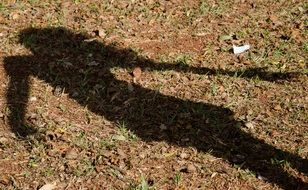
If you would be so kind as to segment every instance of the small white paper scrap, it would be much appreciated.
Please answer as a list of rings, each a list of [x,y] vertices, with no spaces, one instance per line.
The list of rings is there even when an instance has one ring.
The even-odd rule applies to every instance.
[[[237,46],[233,45],[233,50],[234,54],[239,54],[244,52],[250,49],[250,45]]]

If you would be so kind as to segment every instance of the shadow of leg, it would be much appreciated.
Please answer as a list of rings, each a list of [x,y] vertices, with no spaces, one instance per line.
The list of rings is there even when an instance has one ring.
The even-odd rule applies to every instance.
[[[10,112],[8,118],[9,125],[12,129],[15,134],[20,137],[25,137],[36,132],[36,130],[25,123],[25,116],[26,110],[29,94],[29,77],[26,71],[22,69],[22,65],[18,63],[11,62],[5,64],[5,68],[10,78],[10,80],[6,95],[7,103]]]

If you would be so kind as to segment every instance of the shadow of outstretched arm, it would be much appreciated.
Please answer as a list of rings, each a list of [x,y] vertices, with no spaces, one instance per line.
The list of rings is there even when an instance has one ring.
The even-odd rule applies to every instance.
[[[203,67],[197,67],[191,66],[177,62],[170,63],[166,62],[160,63],[152,60],[137,56],[136,53],[129,49],[118,49],[112,46],[108,45],[106,46],[96,41],[92,41],[83,45],[87,49],[93,49],[93,47],[97,47],[97,49],[104,49],[103,53],[106,55],[111,55],[116,58],[118,63],[116,66],[124,68],[140,67],[141,69],[145,69],[151,71],[176,71],[182,73],[189,73],[203,75],[224,75],[232,77],[249,78],[257,78],[260,80],[272,82],[276,81],[282,83],[285,81],[291,80],[302,74],[298,72],[273,72],[267,71],[267,67],[261,67],[251,68],[239,70],[234,70],[218,69]],[[120,64],[124,62],[125,64]]]
[[[146,67],[152,70],[175,70],[183,72],[194,72],[200,74],[211,72],[219,72],[203,68],[199,69],[186,66],[178,68],[176,64],[167,63],[161,64],[139,57],[132,51],[106,45],[96,41],[86,42],[87,37],[83,35],[74,33],[64,28],[49,28],[47,29],[28,29],[21,32],[20,42],[30,49],[33,55],[9,57],[5,58],[5,68],[11,79],[7,95],[10,110],[17,110],[11,112],[10,123],[13,131],[18,134],[30,134],[23,131],[22,126],[17,124],[24,123],[24,119],[29,90],[29,76],[33,76],[45,81],[54,87],[59,86],[66,89],[66,93],[81,105],[111,121],[117,122],[121,121],[126,123],[127,128],[133,132],[144,141],[165,141],[172,144],[185,147],[192,146],[203,152],[211,151],[214,156],[224,159],[232,164],[237,164],[264,177],[268,181],[286,189],[305,189],[308,185],[300,179],[293,176],[283,169],[281,165],[273,163],[272,159],[288,161],[292,167],[307,175],[308,161],[294,154],[280,150],[242,131],[238,126],[239,122],[234,119],[232,111],[226,108],[209,104],[190,101],[164,95],[155,91],[133,84],[134,91],[127,90],[128,82],[117,80],[109,69],[113,67],[131,68],[137,66]],[[86,64],[90,61],[96,61],[101,63],[93,68]],[[167,129],[160,129],[161,125],[165,125]],[[233,73],[227,71],[227,76]],[[17,115],[22,119],[16,120]],[[25,93],[18,93],[21,89]],[[81,82],[86,78],[86,82]]]
[[[95,54],[98,62],[104,65],[104,67],[119,67],[126,68],[139,67],[142,69],[146,69],[150,71],[175,71],[185,73],[191,72],[190,73],[202,75],[226,75],[231,77],[252,78],[257,78],[261,80],[273,82],[276,81],[282,82],[293,78],[302,73],[296,72],[274,72],[266,71],[267,68],[261,67],[251,68],[233,71],[231,70],[207,68],[208,67],[196,67],[183,64],[178,62],[168,63],[169,62],[159,63],[147,58],[139,57],[132,49],[120,49],[115,46],[103,44],[95,40],[88,42],[89,37],[81,34],[74,34],[74,39],[77,40],[73,42],[69,39],[62,39],[61,45],[57,44],[48,43],[43,47],[40,45],[36,45],[38,37],[37,35],[32,35],[35,33],[40,35],[40,40],[49,41],[48,36],[43,34],[45,32],[50,34],[58,32],[62,30],[65,34],[66,29],[60,27],[53,31],[50,29],[44,29],[40,31],[31,28],[23,31],[20,36],[22,43],[30,49],[33,53],[47,56],[51,56],[50,51],[54,57],[58,52],[62,52],[74,51],[72,53],[81,51],[85,54]],[[103,61],[104,57],[108,57],[108,60]],[[55,45],[58,48],[53,49]],[[75,56],[81,55],[79,54]]]

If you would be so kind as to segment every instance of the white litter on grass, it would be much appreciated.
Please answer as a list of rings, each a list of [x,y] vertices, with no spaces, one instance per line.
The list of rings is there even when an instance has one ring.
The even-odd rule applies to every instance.
[[[250,49],[250,45],[237,46],[233,45],[233,50],[234,54],[239,54],[244,52]]]

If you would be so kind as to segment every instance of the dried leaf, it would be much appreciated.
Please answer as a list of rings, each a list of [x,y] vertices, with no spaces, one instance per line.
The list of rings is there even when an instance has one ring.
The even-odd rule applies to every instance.
[[[245,125],[247,128],[252,130],[253,128],[254,130],[254,125],[250,122],[246,122]]]
[[[99,37],[104,38],[108,35],[107,34],[105,30],[103,29],[99,29],[97,33]]]
[[[282,108],[279,104],[277,105],[273,108],[277,111],[281,111],[282,109]]]
[[[66,159],[71,160],[78,158],[79,154],[73,149],[72,149],[68,151],[65,156]]]
[[[223,41],[232,40],[232,38],[233,40],[232,35],[223,35],[219,37],[219,41]]]
[[[114,135],[112,138],[112,139],[120,141],[125,141],[126,139],[126,137],[122,135]]]
[[[56,188],[56,183],[54,182],[55,183],[50,183],[46,184],[39,189],[40,190],[52,190]]]
[[[20,17],[18,13],[12,13],[11,15],[11,19],[14,20],[20,19],[18,18]]]

